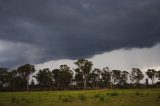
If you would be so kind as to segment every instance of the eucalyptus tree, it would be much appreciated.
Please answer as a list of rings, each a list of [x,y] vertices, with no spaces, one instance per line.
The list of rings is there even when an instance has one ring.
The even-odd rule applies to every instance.
[[[157,72],[157,77],[159,81],[160,79],[160,70],[158,71]]]
[[[42,70],[38,70],[40,71],[34,76],[36,79],[38,83],[41,87],[42,90],[44,87],[49,87],[51,90],[53,82],[53,77],[51,71],[47,68],[46,68]]]
[[[71,68],[66,65],[61,65],[60,68],[60,77],[61,89],[68,89],[72,81],[73,73],[73,71],[69,69]]]
[[[151,78],[152,84],[153,86],[155,79],[157,76],[157,71],[154,69],[148,69],[146,73],[146,75],[147,75],[150,80]]]
[[[123,71],[121,72],[120,81],[120,82],[123,87],[126,83],[127,84],[129,72],[125,71]]]
[[[74,65],[77,65],[81,72],[82,72],[84,80],[84,89],[88,88],[87,87],[87,80],[90,72],[91,72],[93,64],[92,63],[92,62],[84,59],[80,59],[74,63],[76,64]]]
[[[104,82],[104,87],[110,87],[111,85],[111,72],[108,67],[104,68],[103,67],[101,75],[102,79],[101,77],[103,84]]]
[[[9,85],[11,90],[12,88],[12,91],[15,91],[17,89],[15,88],[19,86],[17,82],[18,82],[17,79],[18,75],[17,74],[17,70],[13,70],[8,73]]]
[[[83,85],[83,73],[79,70],[81,69],[77,68],[73,71],[75,71],[75,76],[74,81],[75,79],[76,84],[80,90],[81,89],[84,88]]]
[[[121,75],[121,71],[119,70],[112,70],[112,76],[113,84],[115,85],[119,83],[120,81]]]
[[[94,68],[90,74],[90,78],[92,83],[92,86],[93,88],[98,87],[98,84],[100,81],[101,70],[97,68],[95,68],[95,70]]]
[[[54,69],[53,71],[52,69],[52,73],[54,82],[54,87],[56,87],[57,91],[60,87],[60,73],[61,75],[60,69]]]
[[[0,87],[2,88],[6,86],[8,82],[7,80],[8,78],[7,79],[8,75],[8,68],[0,68]]]
[[[130,78],[131,82],[135,84],[139,84],[140,82],[144,77],[143,73],[142,72],[139,68],[132,68],[132,70],[130,74]]]
[[[34,65],[26,64],[24,65],[23,65],[19,67],[18,67],[17,71],[20,76],[24,78],[25,82],[26,89],[28,92],[29,88],[29,79],[31,75],[35,72],[35,68]]]

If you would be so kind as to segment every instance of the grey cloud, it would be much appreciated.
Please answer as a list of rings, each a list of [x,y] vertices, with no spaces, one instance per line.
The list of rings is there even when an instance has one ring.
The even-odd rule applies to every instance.
[[[28,56],[15,56],[16,60],[13,65],[22,63],[36,61],[34,62],[38,63],[46,61],[53,59],[62,59],[66,58],[71,59],[75,59],[83,57],[90,57],[96,54],[123,48],[127,49],[134,48],[141,48],[152,47],[160,41],[160,1],[158,0],[93,0],[13,0],[15,1],[7,0],[0,0],[0,40],[12,42],[19,42],[27,44],[36,47],[36,50],[34,51],[39,57],[35,57],[29,56],[34,59],[27,60]],[[33,48],[26,49],[18,48],[18,51],[30,51],[30,54],[32,54]],[[0,64],[9,64],[10,60],[5,62],[0,62]]]
[[[14,65],[14,67],[21,64],[25,63],[29,63],[34,64],[41,59],[42,59],[42,56],[44,49],[37,48],[35,45],[31,45],[19,42],[15,42],[1,41],[0,39],[0,58],[1,56],[0,63],[1,63],[0,66],[8,66],[13,67]]]

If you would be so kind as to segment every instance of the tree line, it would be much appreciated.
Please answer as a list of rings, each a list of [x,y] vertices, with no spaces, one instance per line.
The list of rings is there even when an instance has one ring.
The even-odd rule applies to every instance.
[[[66,65],[62,65],[57,69],[49,70],[51,69],[47,68],[37,71],[39,72],[35,75],[32,74],[36,71],[34,65],[28,64],[23,65],[17,68],[16,70],[10,71],[9,72],[7,68],[0,68],[0,91],[18,91],[39,90],[62,90],[83,89],[96,89],[115,88],[128,88],[149,87],[160,87],[160,69],[158,72],[154,69],[148,69],[145,74],[146,74],[148,78],[144,84],[140,83],[140,81],[144,79],[144,76],[142,72],[139,68],[132,68],[132,70],[130,73],[127,71],[115,70],[111,70],[107,67],[103,68],[104,69],[94,68],[93,70],[93,64],[91,61],[84,59],[78,59],[74,64],[78,67],[74,69],[69,69],[71,68]],[[148,79],[150,79],[152,83],[152,85],[148,85]],[[29,80],[32,76],[31,80],[32,79],[31,83],[29,85]],[[37,82],[35,85],[35,81],[33,81],[33,78],[35,78]],[[155,80],[157,80],[156,82],[155,84]]]

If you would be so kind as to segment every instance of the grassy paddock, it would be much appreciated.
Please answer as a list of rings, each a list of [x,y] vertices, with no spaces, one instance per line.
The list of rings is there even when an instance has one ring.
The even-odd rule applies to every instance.
[[[33,92],[0,92],[0,106],[160,106],[160,89],[155,89],[157,88],[153,89],[116,89],[94,90],[74,91],[51,91]]]

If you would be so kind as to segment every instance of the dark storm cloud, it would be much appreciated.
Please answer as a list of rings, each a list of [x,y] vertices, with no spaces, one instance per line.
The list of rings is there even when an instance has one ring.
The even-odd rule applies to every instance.
[[[96,54],[123,48],[129,49],[130,48],[137,48],[152,47],[160,41],[160,0],[0,0],[0,40],[14,43],[19,42],[29,45],[29,48],[18,48],[17,53],[14,47],[9,49],[10,51],[14,50],[16,52],[14,56],[10,52],[10,55],[16,58],[14,62],[10,61],[0,62],[0,63],[5,64],[9,64],[13,65],[28,62],[42,62],[47,61],[53,59],[60,59],[64,58],[75,59],[83,57],[88,57],[92,56]],[[29,55],[19,56],[20,51],[26,54],[27,51],[31,51]],[[0,53],[0,57],[5,58],[4,54]],[[30,56],[31,54],[35,54],[34,56]],[[34,50],[34,49],[36,49],[36,54]],[[36,55],[40,57],[36,58]],[[27,59],[34,57],[33,59]]]

